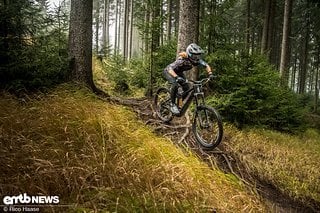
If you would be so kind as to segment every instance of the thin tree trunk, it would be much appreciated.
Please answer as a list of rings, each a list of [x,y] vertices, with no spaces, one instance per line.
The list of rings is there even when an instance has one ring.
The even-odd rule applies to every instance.
[[[153,93],[154,73],[156,68],[155,67],[155,56],[154,54],[158,48],[160,44],[161,24],[159,19],[161,7],[161,2],[160,0],[156,0],[152,8],[152,12],[151,19],[152,17],[151,28],[151,49],[150,54],[151,58],[150,65],[150,72],[149,87],[147,92],[147,96],[151,96],[150,97],[154,94]]]
[[[268,26],[267,43],[267,47],[266,51],[268,58],[271,63],[276,64],[273,60],[272,62],[272,57],[274,54],[276,48],[273,47],[277,46],[275,44],[275,36],[276,26],[275,28],[274,23],[276,12],[275,7],[276,9],[276,0],[270,0],[270,6],[269,15]]]
[[[99,27],[100,23],[100,0],[96,0],[96,4],[95,19],[95,26],[96,24],[95,29],[96,32],[95,37],[95,42],[96,46],[95,48],[97,57],[99,53],[99,31],[100,25]]]
[[[209,26],[208,27],[208,53],[212,53],[214,50],[216,43],[215,38],[214,34],[215,36],[215,26],[211,25]],[[214,0],[210,2],[209,7],[210,14],[211,16],[216,17],[216,0]]]
[[[102,40],[103,46],[103,50],[104,56],[107,56],[108,53],[107,52],[108,50],[107,49],[109,45],[109,0],[104,0],[104,14],[103,31],[103,42]]]
[[[122,10],[122,2],[123,1],[119,0],[119,7],[118,22],[118,30],[117,30],[118,32],[117,37],[118,35],[117,42],[118,52],[120,55],[121,51],[121,47],[120,45],[121,37],[121,26],[122,22],[121,24]]]
[[[160,18],[159,20],[159,17],[164,17],[164,12],[162,8],[162,1],[163,0],[159,1],[159,16],[157,17],[159,24],[159,45],[162,46],[164,41],[164,20],[163,22]]]
[[[319,86],[320,81],[319,79],[320,71],[319,73],[320,57],[320,37],[318,36],[316,36],[316,41],[318,42],[317,49],[317,60],[316,64],[317,62],[316,70],[315,83],[314,104],[314,111],[316,114],[318,110],[319,96],[319,88],[320,84]]]
[[[281,84],[284,86],[288,86],[288,82],[290,58],[291,53],[290,52],[290,44],[291,26],[291,22],[292,4],[292,0],[285,0],[285,4],[283,27],[282,45],[281,52],[280,71],[281,79]]]
[[[129,23],[128,25],[129,19],[129,0],[125,0],[124,5],[124,15],[123,32],[123,54],[124,60],[125,62],[128,58],[128,35]]]
[[[118,48],[118,18],[119,14],[118,10],[119,4],[119,0],[116,0],[115,13],[115,29],[114,40],[115,38],[114,45],[114,55],[116,55],[118,51],[117,52]]]
[[[261,47],[261,54],[266,54],[270,60],[270,52],[273,40],[274,28],[275,7],[275,0],[266,0],[265,3],[265,12],[263,30],[262,34]]]
[[[273,0],[266,0],[265,3],[265,8],[264,19],[263,30],[261,44],[261,54],[265,54],[267,52],[268,44],[268,39],[269,25],[270,15],[270,11],[271,1]]]
[[[133,57],[132,56],[132,48],[133,44],[132,46],[133,34],[133,18],[134,20],[133,13],[134,15],[133,10],[133,0],[130,0],[130,6],[131,4],[130,11],[130,25],[129,29],[130,27],[129,36],[129,58]]]
[[[170,41],[171,39],[171,34],[172,30],[171,32],[172,24],[172,6],[173,2],[172,0],[168,0],[168,10],[167,25],[167,40]]]
[[[251,45],[251,52],[254,52],[256,48],[255,45],[256,34],[255,33],[255,29],[251,29],[251,43],[250,41]]]
[[[291,89],[294,91],[296,91],[296,80],[297,64],[297,59],[298,57],[296,52],[294,56],[294,61],[292,73],[291,84]]]
[[[145,27],[144,32],[144,44],[145,48],[144,51],[146,54],[150,52],[149,38],[150,34],[150,26],[151,14],[149,10],[149,7],[146,3],[145,6],[145,12],[144,27]]]
[[[308,93],[312,93],[313,91],[313,78],[315,73],[314,72],[313,62],[311,58],[310,63],[310,69],[307,71],[310,71],[306,74],[308,75],[306,87],[307,87],[307,91]]]
[[[314,101],[314,111],[316,114],[318,110],[319,96],[319,67],[317,67],[316,72],[315,86]]]
[[[200,6],[199,19],[199,40],[202,41],[203,41],[207,39],[206,26],[207,25],[205,20],[208,15],[209,17],[209,15],[206,11],[207,6],[207,2],[206,1],[202,1]],[[207,46],[207,50],[208,48],[208,44],[206,44]],[[209,52],[208,50],[208,54],[210,54]]]
[[[310,21],[309,2],[311,1],[307,0],[307,7],[306,7],[308,11],[306,14],[305,19],[306,26],[305,30],[305,34],[303,43],[303,47],[301,57],[301,64],[299,78],[299,94],[301,94],[305,93],[306,85],[306,81],[308,62],[309,43],[310,31]]]
[[[175,7],[175,19],[174,26],[175,32],[174,30],[175,34],[175,38],[179,37],[178,36],[179,30],[179,23],[180,11],[179,7],[180,9],[180,0],[174,0],[176,4]]]
[[[246,18],[246,29],[245,33],[246,37],[246,40],[245,47],[248,55],[250,52],[250,42],[251,26],[250,20],[251,18],[251,0],[247,0]]]
[[[6,19],[4,19],[3,22],[0,23],[0,37],[2,38],[1,45],[0,49],[3,50],[3,54],[0,55],[0,64],[2,64],[7,65],[9,62],[9,57],[8,53],[9,49],[8,30],[9,32],[8,25],[8,20]],[[3,6],[6,11],[8,9],[6,8],[10,5],[9,4],[8,0],[3,0]],[[1,78],[0,82],[2,80]]]

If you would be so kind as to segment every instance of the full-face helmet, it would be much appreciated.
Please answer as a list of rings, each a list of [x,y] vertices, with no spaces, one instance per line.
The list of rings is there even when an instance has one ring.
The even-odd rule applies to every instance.
[[[187,48],[186,51],[188,55],[188,57],[191,61],[193,63],[199,63],[199,62],[202,57],[202,55],[204,52],[201,47],[194,43],[190,44]]]

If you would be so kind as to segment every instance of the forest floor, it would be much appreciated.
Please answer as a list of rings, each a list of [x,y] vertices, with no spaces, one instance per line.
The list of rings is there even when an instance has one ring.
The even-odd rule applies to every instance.
[[[224,124],[224,136],[222,144],[213,151],[203,151],[198,145],[192,135],[186,118],[174,118],[170,124],[164,124],[156,117],[151,100],[146,98],[99,98],[90,91],[77,85],[65,84],[57,87],[47,94],[34,94],[33,96],[19,97],[3,92],[0,99],[0,159],[0,194],[18,195],[23,192],[31,194],[59,195],[62,204],[67,204],[70,212],[102,212],[107,211],[134,212],[143,210],[150,212],[244,212],[320,212],[320,167],[320,133],[311,130],[300,136],[296,136],[264,130],[244,129],[240,131],[228,124]],[[54,209],[54,212],[67,212],[68,209]]]
[[[63,84],[46,94],[38,94],[17,97],[4,91],[0,93],[0,165],[0,195],[17,195],[24,193],[31,195],[57,195],[59,199],[59,205],[41,206],[40,212],[267,212],[265,206],[257,196],[246,188],[234,175],[226,174],[216,167],[209,167],[190,150],[177,146],[166,138],[154,133],[151,128],[144,124],[133,111],[132,108],[117,104],[110,100],[102,100],[87,89],[73,84]],[[148,100],[133,101],[140,106],[133,107],[137,110],[141,109],[140,115],[151,111],[145,110],[141,104],[149,104]],[[8,210],[6,206],[1,205],[0,212]],[[19,204],[18,200],[12,204]]]
[[[271,212],[320,212],[320,203],[313,200],[306,202],[293,198],[287,193],[282,192],[273,184],[254,173],[249,167],[248,162],[245,162],[242,158],[241,153],[237,153],[229,146],[233,135],[226,125],[222,143],[213,151],[204,151],[197,143],[191,132],[191,125],[187,125],[187,117],[178,118],[176,117],[169,123],[162,123],[157,117],[153,107],[152,100],[146,98],[134,99],[136,98],[126,99],[118,99],[116,98],[112,100],[123,105],[131,107],[133,111],[135,111],[141,120],[143,120],[146,125],[150,126],[155,133],[161,136],[167,137],[177,145],[183,148],[191,149],[200,158],[210,166],[214,166],[219,168],[226,173],[232,174],[242,181],[247,187],[251,191],[259,197],[264,202]]]

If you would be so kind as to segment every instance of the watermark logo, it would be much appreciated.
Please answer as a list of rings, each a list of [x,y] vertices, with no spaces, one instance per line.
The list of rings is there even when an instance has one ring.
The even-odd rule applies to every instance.
[[[33,196],[26,194],[28,193],[24,193],[16,196],[7,196],[3,197],[3,201],[2,199],[4,205],[0,205],[0,206],[4,207],[2,209],[3,212],[39,212],[40,208],[38,207],[53,206],[60,206],[59,203],[60,203],[59,196],[45,196],[41,195]],[[0,210],[1,212],[1,207]]]
[[[43,195],[37,196],[30,196],[26,194],[28,193],[24,193],[17,196],[5,196],[3,199],[3,204],[8,205],[31,204],[59,204],[59,196],[41,196]]]

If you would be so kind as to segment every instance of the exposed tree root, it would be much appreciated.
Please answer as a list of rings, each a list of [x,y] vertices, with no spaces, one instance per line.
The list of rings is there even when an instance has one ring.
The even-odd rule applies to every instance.
[[[179,140],[178,143],[186,142],[186,139],[190,132],[190,123],[191,123],[190,121],[189,110],[185,115],[186,120],[185,131],[184,133]]]

